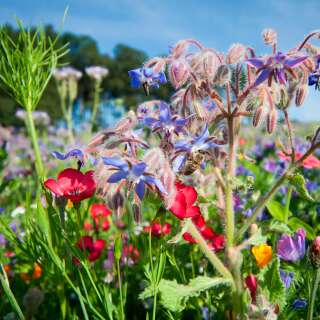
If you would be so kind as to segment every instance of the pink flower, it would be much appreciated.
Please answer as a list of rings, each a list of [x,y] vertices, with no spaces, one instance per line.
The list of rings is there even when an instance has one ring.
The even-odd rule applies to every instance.
[[[165,223],[163,226],[159,223],[157,222],[153,222],[150,226],[146,226],[144,229],[145,232],[151,232],[152,236],[159,237],[161,237],[170,234],[171,230],[171,226],[169,223]]]
[[[105,241],[101,239],[98,239],[94,241],[92,237],[90,236],[84,236],[78,241],[77,246],[81,251],[85,251],[88,252],[88,260],[92,262],[95,261],[100,258],[101,255],[105,247]],[[76,257],[74,260],[75,264],[79,264],[79,261]]]
[[[320,160],[313,155],[309,155],[305,160],[304,159],[301,165],[305,168],[308,169],[320,168]],[[290,154],[286,155],[283,151],[279,151],[281,152],[278,152],[278,155],[281,160],[287,161],[291,161],[291,157]],[[298,152],[296,152],[295,155],[295,159],[298,160],[302,158],[303,154],[304,153]]]

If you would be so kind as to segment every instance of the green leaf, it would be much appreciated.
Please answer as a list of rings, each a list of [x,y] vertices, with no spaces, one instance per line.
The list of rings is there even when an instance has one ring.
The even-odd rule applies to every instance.
[[[284,285],[281,279],[279,270],[280,264],[279,257],[273,260],[272,264],[265,268],[259,275],[259,282],[263,291],[267,297],[270,302],[278,304],[281,308],[285,306],[286,300],[286,290]]]
[[[300,196],[306,200],[314,202],[314,200],[310,194],[309,193],[306,187],[306,182],[304,176],[299,173],[294,173],[288,177],[288,180],[290,183],[295,189],[299,194]]]
[[[316,234],[312,227],[308,224],[298,218],[294,217],[290,219],[288,223],[289,227],[294,231],[299,230],[297,229],[302,228],[306,231],[306,235],[307,239],[312,240],[316,237]]]
[[[284,217],[285,211],[285,207],[278,202],[274,200],[270,200],[267,204],[267,208],[269,212],[272,216],[274,218],[281,222],[285,222],[284,219],[286,218]],[[292,212],[290,211],[289,210],[288,217],[292,216]]]
[[[267,237],[262,235],[262,233],[261,229],[257,229],[259,230],[251,237],[245,242],[249,245],[253,245],[254,246],[266,243],[267,241]]]
[[[276,220],[272,220],[269,227],[269,230],[272,231],[280,233],[285,233],[290,234],[292,231],[288,226],[287,224],[280,222]]]
[[[230,285],[230,281],[223,278],[212,278],[201,276],[195,278],[190,281],[189,285],[184,285],[178,284],[176,280],[169,280],[161,279],[159,286],[159,291],[161,295],[160,301],[163,306],[169,310],[173,312],[181,312],[184,308],[186,303],[189,298],[198,296],[202,291],[215,287]]]

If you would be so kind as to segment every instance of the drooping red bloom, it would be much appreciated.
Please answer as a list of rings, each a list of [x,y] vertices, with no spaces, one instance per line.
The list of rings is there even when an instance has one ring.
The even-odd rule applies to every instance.
[[[109,223],[108,217],[111,213],[111,211],[103,204],[93,204],[90,209],[90,213],[94,221],[95,225],[95,226],[97,229],[101,228],[105,231],[107,231],[108,230],[110,226],[110,221]]]
[[[212,250],[217,251],[218,251],[224,248],[224,236],[219,234],[216,234],[212,228],[206,225],[206,223],[202,215],[198,215],[198,216],[192,218],[192,220],[194,224],[205,240],[207,240],[208,245]],[[183,235],[184,240],[188,242],[193,244],[197,243],[196,239],[193,238],[190,233],[186,232]]]
[[[161,237],[170,234],[171,230],[171,226],[169,223],[165,223],[163,226],[159,223],[158,222],[154,222],[149,226],[144,227],[144,231],[149,233],[151,231],[152,236],[157,237]]]
[[[181,220],[187,218],[194,217],[200,214],[200,209],[198,206],[194,206],[195,201],[196,203],[197,197],[197,191],[191,186],[187,186],[183,184],[180,182],[176,182],[176,186],[177,192],[175,199],[172,205],[169,210],[178,218]]]
[[[320,160],[316,157],[313,155],[309,155],[304,161],[303,159],[302,165],[304,168],[309,169],[320,168]],[[290,154],[286,155],[283,151],[279,151],[281,152],[278,152],[278,155],[281,160],[287,161],[291,161],[291,157]],[[303,153],[299,152],[296,152],[295,155],[295,159],[298,160],[303,156]]]
[[[92,262],[95,261],[100,258],[101,255],[105,247],[105,241],[101,239],[98,239],[94,241],[92,237],[90,236],[84,236],[78,241],[77,246],[81,251],[86,251],[88,254],[88,260]],[[73,259],[76,264],[79,264],[79,261],[77,259]]]
[[[72,201],[73,202],[79,202],[85,199],[89,198],[95,193],[96,186],[95,182],[93,178],[93,171],[89,171],[84,174],[78,170],[70,168],[68,168],[59,173],[57,180],[50,178],[45,181],[44,186],[52,192],[59,197],[63,197]]]
[[[250,292],[251,298],[253,303],[257,302],[256,301],[256,295],[258,284],[257,279],[252,273],[245,278],[245,283]]]

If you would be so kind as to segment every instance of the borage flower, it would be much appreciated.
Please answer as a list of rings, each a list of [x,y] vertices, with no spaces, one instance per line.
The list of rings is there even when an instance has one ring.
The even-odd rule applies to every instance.
[[[150,231],[152,236],[160,238],[161,237],[170,234],[171,230],[171,226],[169,223],[165,223],[164,226],[157,222],[152,222],[150,226],[146,226],[144,227],[144,231],[148,233],[149,233]]]
[[[294,277],[294,273],[292,272],[285,272],[285,271],[281,269],[279,270],[280,272],[280,276],[282,281],[285,286],[286,290],[287,289],[289,288]]]
[[[161,193],[165,194],[166,192],[163,185],[160,180],[159,180],[152,175],[146,171],[147,167],[146,163],[142,162],[136,163],[138,164],[133,164],[118,157],[102,157],[104,164],[112,167],[116,172],[111,175],[108,180],[109,183],[116,183],[122,180],[127,180],[130,186],[134,186],[136,193],[141,200],[143,199],[145,192],[146,185],[150,187],[155,186]]]
[[[159,111],[158,118],[148,117],[143,118],[143,123],[150,128],[155,132],[163,132],[169,138],[174,132],[177,136],[183,129],[189,119],[181,118],[177,115],[172,115],[169,105],[163,102],[161,102],[159,107]]]
[[[308,80],[308,85],[311,86],[315,86],[315,89],[318,90],[320,89],[320,56],[317,61],[317,65],[315,71],[310,74]]]
[[[175,151],[174,166],[174,170],[177,171],[181,170],[189,156],[198,152],[200,152],[204,154],[209,152],[210,150],[220,146],[212,141],[216,138],[209,136],[208,126],[206,125],[200,135],[179,140],[174,144]]]
[[[296,232],[294,236],[284,235],[282,235],[277,244],[277,253],[280,258],[286,261],[294,262],[299,260],[303,258],[305,255],[306,250],[305,245],[305,238],[306,234],[305,230],[301,228]]]
[[[84,236],[78,241],[77,246],[80,250],[88,253],[87,257],[90,262],[93,262],[99,259],[105,247],[105,241],[101,239],[98,239],[94,241],[92,237],[90,236]],[[73,259],[73,260],[75,264],[79,265],[80,261],[76,258]]]
[[[51,154],[57,159],[62,160],[66,160],[70,158],[74,158],[78,161],[80,162],[81,166],[83,166],[85,162],[85,161],[90,160],[90,162],[94,165],[96,164],[96,160],[87,152],[87,150],[76,149],[72,149],[66,153],[62,153],[58,151],[53,151]]]
[[[307,56],[290,56],[289,54],[285,54],[279,51],[277,54],[271,56],[259,58],[252,58],[247,60],[246,62],[257,70],[258,77],[255,81],[254,86],[258,86],[259,85],[268,79],[268,83],[271,87],[272,79],[281,84],[287,84],[288,73],[296,79],[296,75],[293,69],[297,67],[307,59]]]
[[[48,179],[44,182],[44,186],[48,189],[55,195],[58,197],[62,197],[70,200],[73,202],[79,202],[85,199],[92,197],[95,191],[96,186],[95,182],[93,178],[93,171],[89,171],[84,174],[76,169],[68,168],[59,173],[57,181],[51,178]]]
[[[147,96],[149,93],[149,87],[158,88],[159,88],[160,84],[165,84],[167,81],[165,74],[163,71],[156,72],[153,68],[146,67],[143,67],[135,69],[129,71],[128,73],[131,79],[131,84],[132,88],[137,89],[143,86],[144,89]]]

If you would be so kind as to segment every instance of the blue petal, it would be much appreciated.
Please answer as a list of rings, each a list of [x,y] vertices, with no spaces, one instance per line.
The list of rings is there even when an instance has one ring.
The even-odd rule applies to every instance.
[[[158,78],[160,83],[163,84],[167,83],[167,80],[164,72],[160,72],[159,74],[159,78]]]
[[[285,65],[290,67],[293,68],[294,68],[298,66],[305,60],[306,60],[307,56],[302,56],[304,57],[298,57],[290,59],[286,59],[284,62]]]
[[[116,172],[109,177],[108,182],[110,183],[114,183],[118,182],[123,179],[124,179],[128,176],[128,172],[120,170],[121,171]]]
[[[149,117],[146,117],[143,122],[146,126],[151,127],[158,121],[157,119]]]
[[[143,178],[144,180],[145,181],[150,184],[154,185],[158,188],[160,192],[165,194],[167,193],[162,183],[159,179],[157,179],[154,177],[145,175]]]
[[[61,153],[57,151],[53,151],[52,154],[55,158],[62,160],[65,160],[70,157],[74,157],[82,159],[84,157],[84,153],[79,149],[73,149],[71,150],[65,154]]]
[[[266,69],[264,69],[259,75],[257,79],[255,81],[254,86],[257,86],[263,82],[268,78],[270,74],[270,70]]]
[[[113,166],[122,170],[128,171],[129,170],[127,162],[118,157],[102,157],[102,159],[105,165],[109,165]]]
[[[176,172],[177,172],[182,169],[183,166],[186,161],[187,158],[186,155],[179,155],[178,158],[177,156],[173,162],[173,171]]]
[[[152,68],[143,68],[142,71],[144,76],[148,78],[150,78],[153,74],[154,72]]]
[[[137,164],[132,167],[132,171],[135,176],[140,177],[144,172],[147,166],[145,163],[142,162]]]
[[[204,142],[209,136],[208,126],[206,124],[203,130],[199,136],[194,140],[194,144],[200,144]]]
[[[161,103],[160,107],[159,120],[165,123],[166,123],[170,122],[171,118],[171,113],[169,107],[166,103]]]
[[[138,184],[136,185],[135,190],[137,194],[140,199],[141,200],[142,200],[145,193],[145,184],[143,180],[140,180]]]
[[[264,65],[264,61],[261,59],[257,58],[254,58],[246,60],[246,64],[247,63],[252,66],[258,69],[262,67]]]

